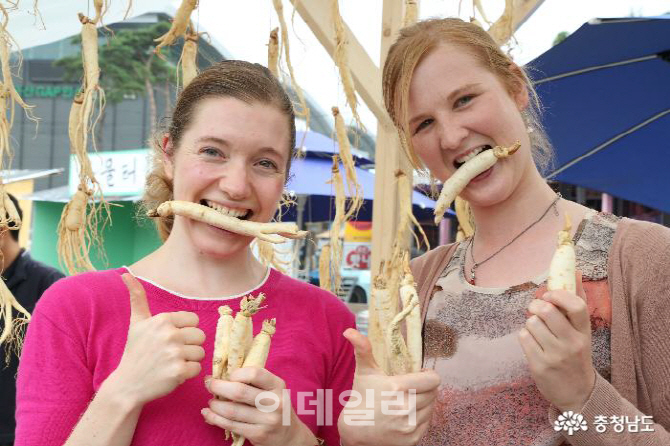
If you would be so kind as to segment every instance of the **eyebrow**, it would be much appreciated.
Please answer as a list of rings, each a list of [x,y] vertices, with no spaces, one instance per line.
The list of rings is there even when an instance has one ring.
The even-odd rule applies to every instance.
[[[204,136],[196,139],[196,143],[210,142],[215,143],[222,146],[228,147],[232,146],[230,142],[222,138],[214,136]],[[257,153],[268,153],[273,154],[277,156],[282,160],[285,158],[283,154],[275,148],[271,147],[262,147]]]
[[[466,91],[479,86],[481,83],[470,83],[458,88],[450,93],[447,97],[447,102],[451,102],[457,97],[461,95]],[[416,116],[409,121],[410,127],[417,121],[423,118],[426,115],[422,113],[422,114]]]

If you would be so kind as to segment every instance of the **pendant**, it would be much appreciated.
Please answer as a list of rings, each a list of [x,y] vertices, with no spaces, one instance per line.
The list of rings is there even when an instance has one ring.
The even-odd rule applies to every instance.
[[[476,279],[475,274],[475,270],[473,269],[471,269],[470,276],[470,280],[467,281],[472,285],[475,285],[475,281]]]

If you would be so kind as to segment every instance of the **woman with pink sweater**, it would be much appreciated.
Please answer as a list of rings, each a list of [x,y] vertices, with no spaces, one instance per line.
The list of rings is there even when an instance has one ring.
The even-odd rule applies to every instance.
[[[670,444],[670,277],[670,230],[659,225],[629,220],[594,211],[558,196],[540,175],[552,157],[550,147],[539,124],[537,99],[526,73],[510,59],[481,27],[456,19],[433,19],[405,28],[389,52],[383,72],[384,102],[416,167],[427,169],[435,179],[445,182],[469,159],[496,146],[510,147],[518,141],[521,149],[475,177],[459,195],[469,202],[475,226],[474,235],[461,242],[436,248],[411,263],[418,284],[424,323],[424,372],[386,378],[374,365],[365,336],[348,333],[357,353],[357,371],[353,388],[364,394],[365,388],[416,390],[416,423],[408,424],[407,416],[377,413],[375,427],[362,429],[339,420],[343,445],[429,446],[558,445],[610,446]],[[546,292],[547,271],[566,216],[570,217],[577,258],[577,293],[562,291]],[[344,411],[358,407],[351,402]]]
[[[339,394],[351,388],[354,366],[353,350],[341,333],[354,325],[354,315],[333,295],[260,264],[249,248],[252,237],[230,232],[194,219],[178,216],[159,218],[157,225],[164,242],[157,250],[128,267],[83,274],[61,280],[51,287],[38,303],[27,332],[18,375],[16,446],[147,446],[164,445],[197,446],[233,444],[224,438],[224,429],[247,438],[246,446],[310,446],[340,443],[335,421],[341,410]],[[256,222],[269,222],[275,214],[290,168],[296,138],[292,103],[278,81],[264,66],[238,61],[222,61],[203,71],[180,93],[171,121],[154,146],[154,168],[148,177],[144,202],[148,210],[169,199],[203,204],[222,214]],[[253,318],[253,335],[260,331],[263,320],[276,318],[276,329],[265,368],[244,367],[233,371],[227,380],[209,379],[219,306],[227,305],[237,314],[243,296],[265,294],[263,306]]]

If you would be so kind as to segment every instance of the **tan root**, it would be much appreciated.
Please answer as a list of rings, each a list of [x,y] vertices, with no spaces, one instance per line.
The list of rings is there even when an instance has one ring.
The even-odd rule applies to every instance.
[[[155,49],[156,54],[160,54],[161,49],[165,46],[172,45],[179,37],[184,36],[190,21],[190,17],[193,10],[197,8],[198,4],[198,0],[182,0],[173,20],[171,27],[166,33],[155,40],[158,44]]]
[[[339,148],[339,153],[344,167],[347,186],[350,198],[349,207],[346,214],[346,220],[357,215],[363,203],[363,194],[361,185],[358,183],[355,165],[349,141],[343,119],[339,111],[338,107],[332,107],[332,113],[334,117],[335,123],[336,136]]]
[[[357,111],[357,101],[354,84],[348,61],[348,43],[346,39],[345,25],[339,11],[339,7],[338,0],[331,0],[331,11],[335,29],[335,40],[334,61],[339,70],[340,76],[345,94],[347,103],[351,109],[355,122],[360,129],[364,132],[364,127]]]
[[[416,23],[418,19],[418,7],[417,0],[405,0],[405,13],[404,13],[402,26],[405,27],[410,26]]]
[[[296,116],[304,118],[306,122],[305,128],[309,129],[310,119],[310,110],[305,99],[302,89],[297,82],[295,76],[290,57],[290,49],[288,35],[288,29],[284,17],[282,0],[273,0],[273,5],[278,17],[280,23],[281,41],[281,47],[283,50],[284,57],[291,81],[291,85],[297,96],[300,105],[300,109],[295,111]],[[299,147],[302,147],[305,138],[299,143]]]
[[[454,206],[460,230],[462,231],[464,238],[468,238],[474,234],[474,220],[470,208],[469,204],[466,200],[462,198],[457,196],[455,200]]]
[[[184,36],[184,43],[181,56],[178,63],[181,67],[182,79],[182,91],[197,76],[198,72],[197,60],[198,48],[198,41],[199,37],[197,33],[193,32],[190,32]]]
[[[320,254],[318,263],[319,275],[319,282],[320,288],[330,291],[332,286],[331,281],[331,274],[330,270],[331,258],[331,249],[329,244],[322,246]]]
[[[4,280],[0,279],[0,326],[2,326],[2,331],[0,334],[0,344],[5,348],[5,363],[8,364],[13,353],[19,356],[22,345],[25,326],[30,320],[31,315],[16,299],[8,288]],[[18,316],[14,316],[14,311],[18,312]]]
[[[279,66],[278,62],[279,54],[278,28],[274,28],[270,34],[268,45],[268,63],[267,68],[272,72],[274,76],[280,79]]]
[[[340,269],[342,260],[343,250],[339,237],[346,221],[346,213],[345,209],[346,201],[343,181],[339,168],[339,158],[336,154],[333,158],[333,162],[331,182],[335,190],[335,206],[336,212],[330,230],[331,260],[331,266],[330,264],[332,292],[338,294],[341,281]]]
[[[498,45],[503,45],[510,39],[514,31],[513,26],[513,22],[514,0],[505,0],[505,8],[503,13],[500,18],[499,17],[487,31],[491,35]]]

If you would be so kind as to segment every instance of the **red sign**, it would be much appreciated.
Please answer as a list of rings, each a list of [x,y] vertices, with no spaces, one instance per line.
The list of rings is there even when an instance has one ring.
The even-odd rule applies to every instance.
[[[365,270],[370,269],[370,265],[371,251],[369,244],[358,244],[351,249],[346,252],[345,263],[347,268]]]

